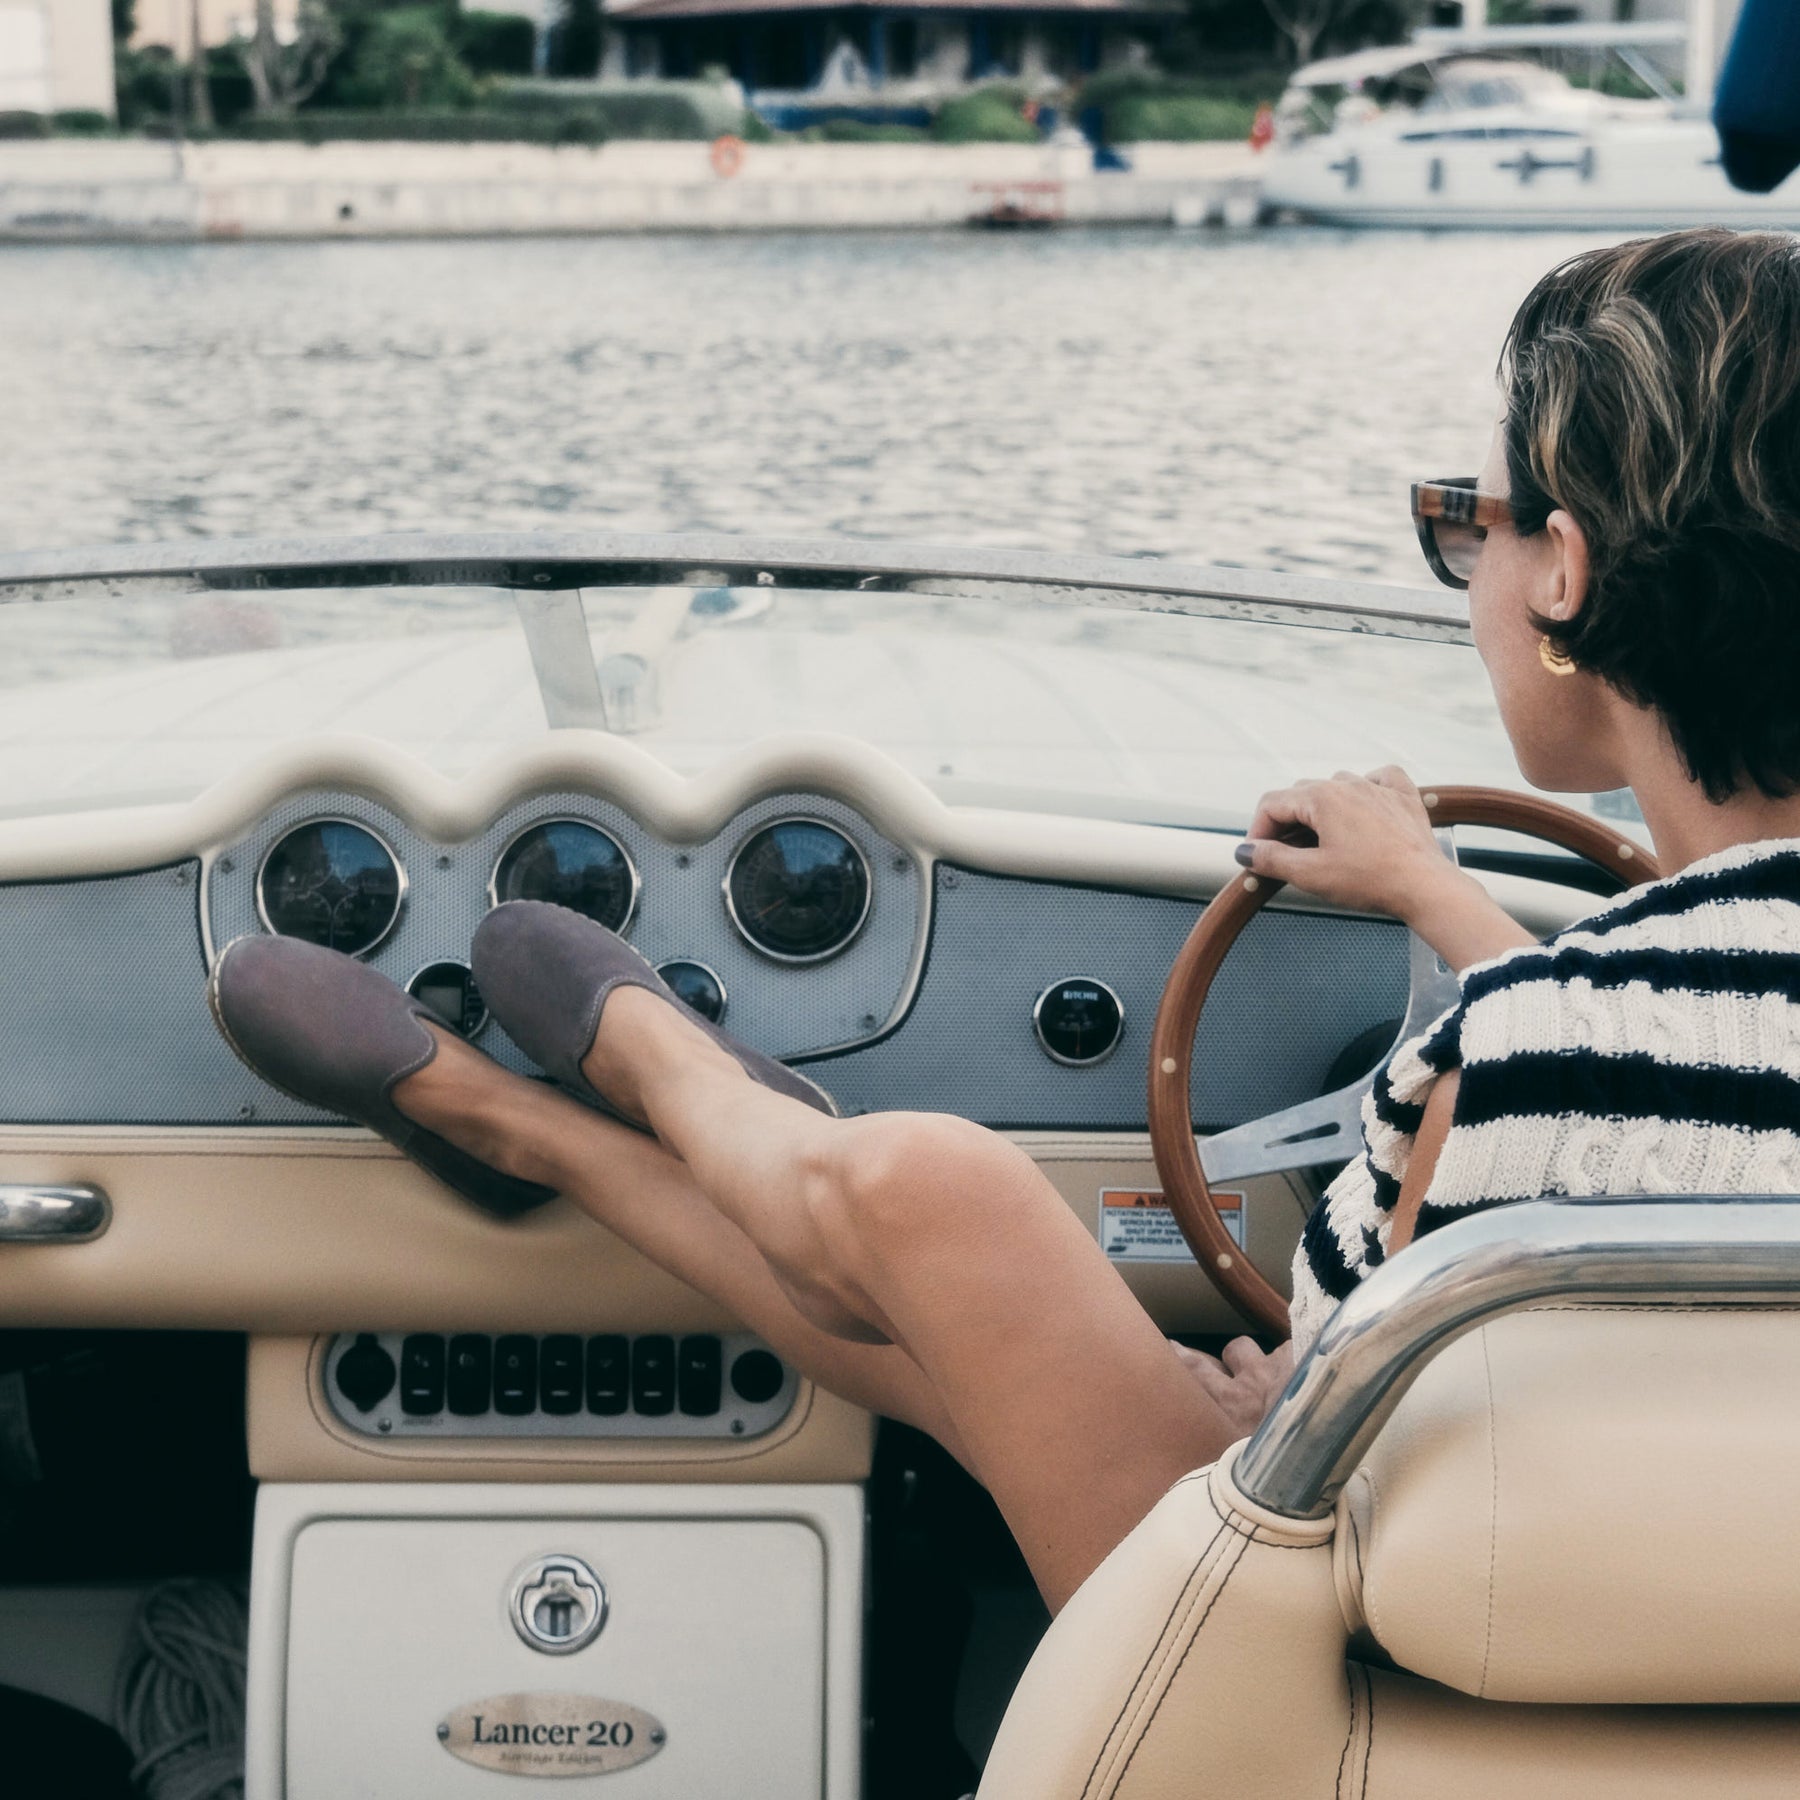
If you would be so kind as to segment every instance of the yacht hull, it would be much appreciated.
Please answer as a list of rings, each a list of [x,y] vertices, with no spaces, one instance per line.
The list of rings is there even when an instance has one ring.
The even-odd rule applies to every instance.
[[[1395,135],[1373,131],[1339,132],[1272,151],[1264,189],[1265,207],[1316,221],[1350,226],[1464,229],[1658,230],[1701,224],[1800,229],[1800,175],[1766,195],[1733,189],[1720,167],[1717,136],[1703,121],[1672,121],[1665,125],[1568,132],[1534,131],[1524,126],[1457,127]]]

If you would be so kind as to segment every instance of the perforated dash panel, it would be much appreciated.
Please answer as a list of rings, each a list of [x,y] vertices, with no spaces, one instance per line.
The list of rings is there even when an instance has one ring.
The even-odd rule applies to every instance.
[[[994,1126],[1142,1130],[1147,1118],[1147,1055],[1155,1012],[1175,957],[1201,909],[1193,902],[940,869],[926,976],[904,1024],[877,1045],[805,1065],[847,1110],[909,1109],[956,1112]],[[1253,920],[1226,961],[1203,1016],[1196,1049],[1192,1116],[1201,1127],[1234,1125],[1320,1093],[1336,1055],[1363,1031],[1404,1013],[1408,943],[1403,927],[1390,923],[1270,909]],[[1123,999],[1124,1027],[1118,1049],[1102,1064],[1072,1069],[1047,1057],[1032,1030],[1032,1005],[1046,986],[1071,975],[1106,981]]]

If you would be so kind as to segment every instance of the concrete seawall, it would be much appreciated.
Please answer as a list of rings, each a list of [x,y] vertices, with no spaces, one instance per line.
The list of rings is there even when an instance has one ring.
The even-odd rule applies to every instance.
[[[1133,146],[1130,171],[1095,172],[1085,147],[909,144],[748,146],[735,173],[718,173],[706,142],[621,142],[597,148],[501,144],[289,143],[220,142],[181,146],[134,140],[0,142],[0,242],[484,236],[681,230],[718,231],[924,227],[987,222],[1085,225],[1247,223],[1256,217],[1259,187],[1254,156],[1237,143]]]

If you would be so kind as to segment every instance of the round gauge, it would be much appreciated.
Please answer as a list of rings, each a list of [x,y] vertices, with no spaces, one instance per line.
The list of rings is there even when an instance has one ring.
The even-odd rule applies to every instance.
[[[635,913],[640,878],[627,852],[609,833],[583,820],[555,819],[534,824],[512,840],[498,860],[490,885],[492,901],[535,900],[556,904],[579,913],[618,933],[624,930]]]
[[[366,955],[386,937],[399,918],[406,894],[406,877],[395,855],[377,835],[363,826],[341,819],[315,819],[286,832],[267,852],[257,876],[255,892],[257,910],[264,926],[274,934],[296,938],[353,955]]]
[[[727,1008],[727,996],[723,984],[715,971],[703,963],[689,959],[677,959],[659,964],[657,973],[681,1001],[710,1023],[721,1023]]]
[[[1102,1062],[1117,1046],[1123,1031],[1123,1006],[1116,992],[1104,982],[1088,977],[1071,977],[1053,983],[1041,993],[1033,1009],[1034,1030],[1043,1049],[1057,1063],[1073,1066],[1086,1066]]]
[[[406,985],[406,991],[466,1039],[474,1039],[488,1022],[488,1013],[468,964],[452,959],[430,963],[417,972]]]
[[[857,936],[867,916],[871,898],[869,867],[860,850],[843,832],[817,819],[793,818],[775,821],[753,833],[735,853],[725,880],[725,903],[738,930],[752,946],[778,961],[815,962],[839,953]]]

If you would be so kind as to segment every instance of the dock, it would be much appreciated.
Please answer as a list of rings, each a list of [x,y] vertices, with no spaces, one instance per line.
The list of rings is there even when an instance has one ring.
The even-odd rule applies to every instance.
[[[707,142],[630,141],[591,147],[504,144],[169,142],[129,139],[0,141],[0,243],[251,240],[925,228],[953,226],[1248,225],[1261,213],[1255,154],[1237,143],[1145,144],[1126,149],[1129,168],[1098,170],[1085,144],[747,144],[720,154]]]

